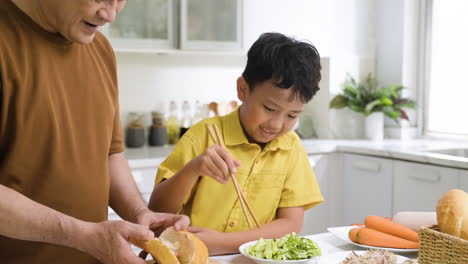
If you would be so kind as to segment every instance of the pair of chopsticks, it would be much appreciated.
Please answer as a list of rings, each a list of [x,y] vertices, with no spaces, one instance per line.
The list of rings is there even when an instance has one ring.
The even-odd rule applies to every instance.
[[[244,195],[242,190],[238,183],[236,178],[234,174],[232,173],[230,174],[233,183],[244,214],[244,215],[249,226],[249,228],[252,228],[252,224],[249,217],[248,212],[251,216],[255,222],[256,226],[260,229],[260,225],[253,211]],[[210,126],[210,124],[207,124],[207,128],[210,136],[214,142],[216,144],[221,146],[226,149],[223,139],[219,130],[215,123]],[[247,206],[247,211],[246,209]]]

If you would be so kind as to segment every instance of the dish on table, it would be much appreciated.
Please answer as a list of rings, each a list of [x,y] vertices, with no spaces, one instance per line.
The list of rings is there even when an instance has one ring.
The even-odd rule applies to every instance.
[[[312,264],[316,264],[319,257],[321,251],[316,243],[311,240],[306,242],[305,244],[308,245],[309,249],[308,253],[317,255],[317,256],[305,259],[293,260],[280,260],[266,259],[253,256],[247,253],[249,247],[256,245],[259,240],[248,242],[238,247],[241,254],[259,264],[306,264],[304,263]],[[293,234],[296,243],[298,241],[297,238],[299,238],[301,242],[298,243],[303,243],[303,239]],[[297,250],[297,246],[292,246],[292,248]],[[266,241],[271,239],[264,239],[266,240],[260,239]],[[292,234],[290,234],[285,236],[286,237]],[[259,253],[264,251],[260,250]],[[264,243],[259,245],[265,245]],[[282,252],[281,250],[276,252]],[[296,250],[295,253],[299,253]],[[299,252],[304,252],[303,250]],[[259,247],[262,248],[262,246]],[[291,253],[286,253],[289,254]]]
[[[392,252],[407,253],[416,252],[419,250],[417,249],[409,249],[391,248],[381,247],[369,246],[357,243],[354,242],[350,240],[348,236],[349,230],[353,229],[354,228],[358,228],[358,226],[346,226],[342,227],[332,227],[327,229],[328,231],[337,237],[349,243],[363,248],[372,249],[376,249],[387,250]]]
[[[338,264],[342,262],[349,255],[353,252],[353,251],[345,251],[341,252],[338,252],[330,254],[325,255],[321,257],[320,258],[317,264]],[[397,263],[402,263],[406,260],[408,260],[408,258],[401,256],[397,256]],[[358,255],[362,255],[367,251],[354,251],[354,252]]]

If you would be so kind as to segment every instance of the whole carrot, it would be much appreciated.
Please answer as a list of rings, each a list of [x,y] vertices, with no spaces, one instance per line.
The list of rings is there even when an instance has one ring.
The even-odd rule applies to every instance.
[[[365,226],[384,233],[388,234],[408,240],[416,242],[419,242],[418,233],[405,226],[396,223],[392,221],[379,216],[370,215],[365,218]]]
[[[357,228],[353,228],[349,230],[348,236],[350,239],[352,241],[356,243],[358,243],[357,240],[356,236],[358,231],[359,231],[360,228],[359,227]]]
[[[367,228],[360,228],[356,235],[357,244],[358,243],[370,246],[383,247],[393,248],[408,249],[414,249],[418,248],[418,243],[413,241],[408,240],[398,237],[391,235],[366,227]]]

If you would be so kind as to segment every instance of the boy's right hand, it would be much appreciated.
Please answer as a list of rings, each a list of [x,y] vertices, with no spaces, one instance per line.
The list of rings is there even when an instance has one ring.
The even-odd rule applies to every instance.
[[[198,175],[208,176],[223,184],[227,183],[230,177],[230,173],[235,174],[237,173],[237,169],[240,165],[240,162],[234,159],[230,153],[224,148],[219,145],[213,145],[207,148],[205,152],[198,156],[190,162],[193,166]]]

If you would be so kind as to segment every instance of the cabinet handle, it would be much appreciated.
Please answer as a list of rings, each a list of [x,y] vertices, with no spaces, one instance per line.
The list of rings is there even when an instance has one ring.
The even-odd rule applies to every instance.
[[[418,181],[427,182],[431,183],[435,183],[440,182],[440,175],[409,175],[409,178]]]
[[[378,163],[373,163],[367,162],[359,161],[353,163],[353,167],[360,170],[372,172],[379,172],[380,170],[380,164]]]

